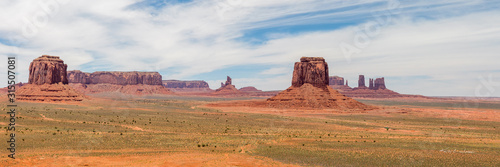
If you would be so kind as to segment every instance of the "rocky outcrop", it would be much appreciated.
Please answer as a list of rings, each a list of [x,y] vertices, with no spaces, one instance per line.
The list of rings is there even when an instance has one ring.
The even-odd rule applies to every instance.
[[[248,86],[250,87],[244,87],[239,89],[239,91],[246,92],[260,92],[263,90],[258,90],[258,89],[252,86]]]
[[[76,91],[68,85],[67,74],[67,65],[57,56],[52,56],[44,55],[40,57],[33,60],[30,65],[29,70],[29,83],[20,87],[17,91],[17,100],[34,101],[79,101],[83,100],[83,95],[79,92]]]
[[[80,71],[69,71],[68,74],[69,83],[93,84],[102,84],[125,85],[137,85],[141,84],[146,85],[162,85],[162,76],[157,72],[139,72],[135,71],[131,72],[111,72],[103,71],[91,73],[84,73]]]
[[[171,80],[163,80],[163,85],[167,88],[175,92],[208,92],[213,91],[213,90],[209,88],[209,84],[207,82],[203,81],[189,81]]]
[[[227,77],[227,81],[226,79],[225,83],[221,82],[221,87],[228,86],[228,85],[232,85],[232,78],[228,76]]]
[[[227,79],[225,83],[221,83],[221,87],[215,91],[215,94],[222,95],[241,94],[240,93],[240,91],[233,85],[232,84],[232,78],[228,76],[227,75]]]
[[[344,85],[344,78],[342,77],[336,76],[333,76],[329,77],[329,84],[332,85]]]
[[[73,70],[75,71],[68,71],[67,77],[68,79],[68,83],[77,83],[86,84],[90,84],[91,80],[90,79],[90,75],[89,73],[85,73],[78,70]]]
[[[147,94],[168,94],[173,93],[163,86],[162,80],[162,76],[157,72],[139,72],[135,71],[129,72],[115,72],[102,71],[91,73],[87,73],[76,70],[68,72],[68,81],[72,87],[78,90],[87,94],[94,94],[106,92],[116,92],[128,94],[142,95]]]
[[[163,85],[167,88],[177,88],[175,89],[184,88],[209,88],[209,86],[207,82],[203,81],[189,81],[171,80],[163,80]]]
[[[323,57],[302,57],[299,62],[295,63],[292,81],[292,86],[299,87],[306,83],[308,83],[316,87],[320,87],[322,88],[328,86],[329,84],[328,66]]]
[[[374,81],[371,77],[369,80],[369,89],[374,89]]]
[[[29,72],[29,80],[28,84],[34,84],[38,85],[49,84],[55,84],[59,83],[66,84],[68,83],[66,72],[67,74],[67,65],[57,56],[42,55],[41,57],[35,59],[30,63]]]
[[[424,98],[424,96],[418,95],[408,95],[400,94],[391,90],[387,89],[385,85],[385,81],[383,77],[374,79],[370,78],[369,81],[369,87],[363,86],[364,75],[360,75],[359,78],[360,83],[359,81],[358,87],[354,88],[352,88],[346,85],[330,85],[332,88],[349,97],[364,98],[394,98],[405,97],[420,98]]]
[[[365,83],[365,79],[364,75],[359,75],[358,84],[358,88],[366,88]]]
[[[320,57],[303,57],[300,62],[296,62],[295,64],[292,82],[292,86],[273,97],[267,99],[268,106],[278,108],[331,108],[341,110],[358,110],[369,109],[370,107],[346,96],[341,94],[337,91],[328,86],[329,85],[328,66],[324,59]]]
[[[382,89],[386,89],[384,78],[383,77],[381,78],[376,78],[374,82],[374,86],[373,89],[376,90]]]

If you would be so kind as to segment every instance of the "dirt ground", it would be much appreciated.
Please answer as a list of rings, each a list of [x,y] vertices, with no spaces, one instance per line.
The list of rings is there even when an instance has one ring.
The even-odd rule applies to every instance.
[[[41,167],[58,166],[158,166],[181,167],[213,166],[237,166],[242,167],[265,166],[263,167],[272,166],[287,166],[291,167],[295,165],[287,165],[268,158],[262,157],[251,156],[243,154],[218,154],[192,153],[187,152],[185,153],[166,153],[151,155],[128,155],[106,156],[89,156],[85,157],[77,156],[55,156],[49,157],[32,154],[27,158],[12,160],[6,158],[2,158],[3,165],[10,166],[10,165],[17,166],[37,166]],[[118,151],[117,155],[122,151]]]
[[[18,121],[23,129],[22,134],[30,137],[33,141],[46,140],[44,148],[17,152],[21,156],[14,160],[8,158],[6,152],[0,159],[0,166],[189,166],[240,166],[244,167],[259,166],[317,166],[319,161],[331,160],[331,156],[338,158],[344,155],[353,155],[344,159],[346,163],[355,164],[364,156],[382,161],[387,158],[397,163],[399,159],[410,158],[403,163],[411,162],[414,156],[418,158],[440,156],[446,160],[455,161],[454,153],[466,157],[476,158],[483,156],[491,165],[497,155],[491,154],[499,151],[498,128],[500,118],[499,109],[428,107],[401,105],[372,105],[374,109],[364,110],[345,110],[304,108],[288,109],[267,107],[265,99],[224,101],[182,100],[156,100],[123,98],[121,102],[115,103],[114,99],[92,97],[82,102],[42,102],[26,103],[22,114],[23,118]],[[116,140],[125,143],[138,141],[126,139],[138,135],[159,141],[166,136],[173,136],[177,139],[200,140],[220,144],[220,152],[179,143],[173,150],[168,147],[148,148],[139,142],[134,147],[123,146],[116,149],[67,150],[52,147],[50,142],[58,140],[63,131],[67,137],[81,136],[85,139],[103,139],[107,136],[121,138]],[[487,125],[470,126],[470,124],[439,124],[453,119],[487,122]],[[177,124],[168,124],[177,127],[191,128],[194,132],[188,131],[177,132],[175,128],[162,126],[169,118],[171,122],[178,120]],[[407,102],[434,102],[440,100],[430,99],[405,99],[392,99]],[[108,121],[120,117],[121,122],[89,122],[85,117]],[[307,154],[321,155],[323,159],[307,162]],[[430,124],[413,124],[421,119],[438,118]],[[85,129],[86,126],[111,128],[96,134],[91,128]],[[55,127],[68,127],[55,137]],[[398,123],[400,118],[420,118],[415,120]],[[242,120],[255,123],[252,128],[239,126],[247,125]],[[418,150],[423,145],[427,147],[423,151],[432,155],[421,154]],[[377,151],[392,155],[388,157],[378,157]],[[474,151],[474,153],[458,150],[461,146]],[[24,126],[21,122],[30,120],[32,126]],[[41,124],[51,125],[50,129],[37,126]],[[138,117],[144,119],[132,125],[133,118],[137,121]],[[304,129],[293,129],[286,126],[304,127]],[[7,126],[7,121],[0,121],[0,125]],[[110,130],[120,130],[120,133],[109,133]],[[229,133],[213,129],[228,129]],[[294,157],[302,158],[302,161],[293,161]],[[98,115],[87,116],[87,111]],[[395,146],[390,146],[393,142],[402,144]],[[371,117],[384,120],[367,120]],[[389,130],[384,126],[397,127]],[[482,135],[493,136],[490,140]],[[289,150],[296,152],[286,155]],[[224,142],[219,142],[219,138],[224,138]],[[96,140],[103,143],[112,144],[105,141]],[[449,102],[449,99],[443,99],[442,102]],[[488,99],[486,102],[498,103]],[[445,143],[450,146],[441,148]],[[385,99],[367,99],[384,101]],[[75,115],[67,114],[71,110]],[[152,117],[154,126],[150,125]],[[238,147],[235,152],[233,145]],[[18,147],[23,147],[20,141]],[[441,164],[438,159],[435,164]],[[202,122],[206,127],[200,126]]]

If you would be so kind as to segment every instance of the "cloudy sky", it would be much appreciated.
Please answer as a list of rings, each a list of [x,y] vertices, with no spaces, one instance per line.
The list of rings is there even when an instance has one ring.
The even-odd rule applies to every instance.
[[[17,56],[18,81],[24,82],[28,81],[28,66],[33,59],[44,54],[60,56],[68,66],[68,70],[79,70],[87,72],[102,71],[159,71],[165,79],[194,80],[206,80],[214,90],[227,75],[231,76],[236,87],[253,86],[263,90],[281,90],[290,86],[293,64],[303,56],[320,56],[326,59],[330,68],[330,74],[345,77],[352,86],[357,85],[357,76],[362,73],[368,78],[385,77],[387,87],[400,93],[436,96],[500,96],[500,9],[500,1],[474,0],[448,0],[444,1],[428,0],[415,1],[410,0],[222,0],[37,0],[18,0],[14,1],[0,1],[0,53],[6,61],[7,56]],[[6,78],[6,62],[0,65],[3,69],[0,78]]]

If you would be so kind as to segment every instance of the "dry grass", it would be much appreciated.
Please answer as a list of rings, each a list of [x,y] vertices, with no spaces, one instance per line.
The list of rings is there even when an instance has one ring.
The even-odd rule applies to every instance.
[[[445,109],[433,106],[422,106],[402,107],[397,104],[383,104],[389,105],[378,110],[361,113],[292,111],[245,107],[227,107],[211,108],[199,107],[209,102],[223,99],[170,97],[124,98],[95,98],[80,103],[68,104],[34,103],[19,103],[17,125],[18,142],[17,161],[12,161],[4,154],[0,164],[5,165],[24,165],[35,162],[40,163],[57,162],[69,159],[73,161],[80,160],[91,163],[104,161],[115,158],[123,158],[123,162],[136,162],[138,158],[150,162],[143,165],[163,165],[174,162],[189,161],[191,156],[202,160],[193,166],[206,165],[210,166],[231,165],[226,156],[232,157],[242,166],[254,164],[265,165],[280,165],[289,164],[309,166],[490,166],[500,166],[500,120],[493,116],[488,120],[475,119],[483,109]],[[0,114],[0,123],[7,124],[7,114]],[[469,117],[460,116],[461,111],[470,112]],[[437,115],[430,113],[441,111],[449,115]],[[500,110],[488,109],[488,113],[498,113]],[[178,161],[167,160],[175,156]],[[157,157],[167,157],[162,160]]]

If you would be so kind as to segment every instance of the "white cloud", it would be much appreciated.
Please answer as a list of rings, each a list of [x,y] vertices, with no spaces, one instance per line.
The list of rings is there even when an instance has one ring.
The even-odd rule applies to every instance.
[[[43,54],[51,54],[59,56],[67,63],[70,69],[103,70],[137,70],[160,71],[165,78],[181,79],[230,67],[252,64],[274,66],[259,73],[264,74],[271,74],[283,76],[270,78],[249,78],[245,76],[232,76],[244,86],[255,86],[262,90],[285,89],[290,85],[291,77],[284,77],[293,70],[289,68],[303,56],[324,56],[330,65],[330,74],[347,77],[354,86],[358,74],[365,74],[369,77],[376,76],[396,77],[411,76],[428,76],[429,79],[410,78],[413,82],[409,85],[403,81],[385,81],[394,89],[401,92],[431,95],[472,95],[477,76],[491,74],[497,77],[495,71],[499,71],[497,54],[500,34],[498,12],[477,12],[469,7],[484,2],[459,0],[443,2],[431,1],[401,1],[400,8],[403,14],[392,17],[395,22],[387,27],[383,27],[381,33],[371,39],[371,43],[358,54],[352,56],[349,64],[339,47],[340,42],[352,43],[357,32],[352,27],[323,31],[314,31],[291,34],[274,32],[268,35],[271,39],[260,45],[254,45],[240,39],[247,31],[291,25],[306,25],[324,23],[341,23],[347,20],[374,20],[371,12],[387,10],[386,1],[342,1],[304,0],[269,1],[263,0],[247,1],[229,0],[197,1],[181,4],[171,4],[159,9],[130,7],[139,0],[87,1],[69,1],[60,5],[58,9],[48,13],[47,25],[38,27],[36,35],[28,39],[22,37],[23,18],[31,19],[43,9],[39,4],[29,0],[0,2],[0,17],[4,24],[0,25],[0,34],[6,39],[19,39],[18,51],[0,42],[0,55],[17,54],[19,58],[20,81],[27,81],[27,66],[31,60]],[[425,6],[431,6],[433,17],[416,20],[414,16],[429,12]],[[450,80],[440,81],[442,76],[453,76]],[[450,88],[436,90],[431,85]],[[172,68],[179,69],[177,73],[171,72]],[[467,10],[474,14],[463,15]],[[217,88],[219,81],[212,81]],[[313,15],[303,13],[319,12]],[[1,64],[0,68],[4,68],[6,64]],[[443,13],[452,10],[457,12]],[[499,90],[495,95],[500,96]]]

